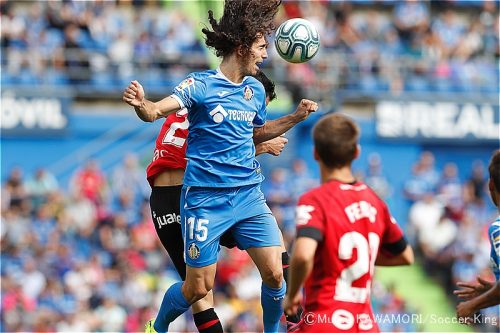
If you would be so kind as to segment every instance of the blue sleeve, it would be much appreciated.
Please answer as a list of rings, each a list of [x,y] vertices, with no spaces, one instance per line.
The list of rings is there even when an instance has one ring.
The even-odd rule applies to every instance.
[[[254,119],[253,122],[254,127],[261,127],[265,124],[267,116],[266,100],[266,96],[264,88],[261,83],[257,81],[257,84],[255,85],[257,106],[258,110]]]
[[[498,261],[500,257],[500,220],[497,219],[497,220],[490,225],[488,232],[489,235],[492,252],[496,254],[496,261]]]
[[[172,96],[178,101],[182,108],[186,107],[187,109],[191,109],[198,104],[203,102],[206,90],[206,84],[204,80],[200,77],[195,74],[191,74],[177,86],[174,88]]]

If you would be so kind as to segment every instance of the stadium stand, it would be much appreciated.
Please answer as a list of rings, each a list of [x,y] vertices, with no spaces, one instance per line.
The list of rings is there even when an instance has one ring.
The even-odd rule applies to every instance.
[[[208,67],[213,61],[199,37],[200,21],[204,21],[207,1],[198,1],[202,18],[176,1],[0,1],[1,28],[2,143],[1,296],[0,332],[107,331],[136,332],[153,316],[166,288],[179,278],[158,241],[147,202],[150,191],[143,175],[159,124],[147,125],[122,112],[126,107],[114,103],[130,79],[139,79],[152,96],[163,96],[189,72]],[[433,101],[435,97],[476,102],[498,97],[498,58],[500,54],[498,7],[494,1],[434,1],[430,2],[358,0],[354,1],[285,1],[277,23],[291,17],[305,17],[318,27],[322,44],[319,54],[309,64],[287,65],[272,52],[264,70],[295,99],[304,96],[320,100],[324,112],[341,109],[343,100],[375,98],[385,94]],[[357,118],[362,130],[363,156],[354,166],[360,176],[387,201],[399,222],[409,231],[412,244],[418,248],[423,269],[448,294],[451,304],[456,300],[450,293],[456,280],[469,281],[479,274],[488,277],[486,228],[495,213],[485,191],[485,164],[498,141],[441,142],[437,140],[388,142],[377,137],[373,117],[364,114]],[[294,234],[293,208],[299,194],[318,183],[317,171],[313,167],[309,134],[315,117],[286,134],[291,141],[280,158],[262,156],[266,179],[263,189],[289,245]],[[259,310],[260,278],[245,253],[222,250],[214,303],[227,331],[262,331]],[[62,131],[49,132],[50,126],[27,127],[26,132],[7,132],[4,109],[10,100],[5,91],[21,95],[45,89],[53,96],[94,103],[68,106]],[[373,287],[374,309],[377,313],[413,314],[420,311],[390,286],[377,283]],[[411,322],[381,324],[383,331],[419,331],[427,327]],[[196,331],[188,313],[170,327],[177,331]],[[477,330],[499,330],[484,324]],[[31,124],[32,118],[22,118],[22,125]],[[446,326],[444,330],[454,331],[457,326]],[[495,317],[495,309],[483,313]]]

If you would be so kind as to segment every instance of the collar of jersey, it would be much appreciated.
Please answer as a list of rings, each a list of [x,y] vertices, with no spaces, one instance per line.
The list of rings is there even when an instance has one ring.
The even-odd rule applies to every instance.
[[[216,75],[221,78],[234,85],[239,86],[243,84],[246,80],[248,76],[245,76],[242,81],[241,83],[236,83],[230,80],[224,75],[220,69],[220,67],[217,67],[216,72],[217,70],[217,74]]]

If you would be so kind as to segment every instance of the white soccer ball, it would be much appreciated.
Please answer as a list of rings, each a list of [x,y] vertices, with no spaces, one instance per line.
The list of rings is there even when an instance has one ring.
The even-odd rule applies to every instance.
[[[294,18],[286,21],[281,24],[276,31],[274,44],[278,53],[284,60],[293,63],[302,63],[310,60],[317,54],[320,44],[319,34],[313,24],[307,20],[300,18]]]

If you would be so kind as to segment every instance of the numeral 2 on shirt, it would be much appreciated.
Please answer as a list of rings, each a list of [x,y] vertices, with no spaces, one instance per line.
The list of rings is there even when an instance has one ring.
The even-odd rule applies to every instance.
[[[365,287],[355,287],[351,284],[360,278],[364,275],[369,272],[373,275],[374,266],[380,242],[380,238],[377,233],[370,232],[367,239],[361,233],[353,231],[345,233],[340,239],[339,244],[339,251],[338,255],[340,259],[345,260],[351,259],[355,248],[357,251],[357,258],[355,262],[343,269],[339,277],[336,282],[336,287],[334,299],[339,301],[343,301],[353,303],[365,303],[369,297],[371,285],[368,281]]]

